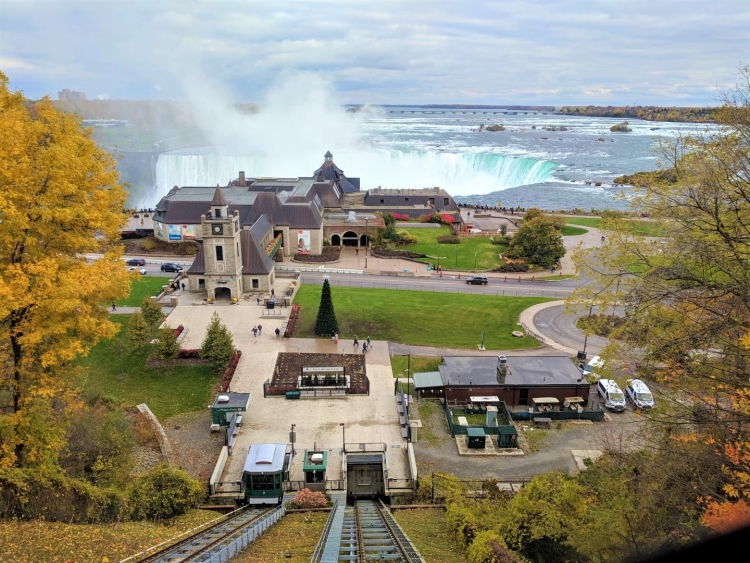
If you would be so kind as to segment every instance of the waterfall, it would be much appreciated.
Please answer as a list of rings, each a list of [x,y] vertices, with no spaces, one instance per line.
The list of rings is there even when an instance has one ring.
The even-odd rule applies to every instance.
[[[403,188],[442,187],[453,195],[482,194],[519,186],[541,183],[550,179],[557,165],[551,161],[492,153],[405,152],[395,151],[362,151],[343,150],[334,153],[334,162],[350,176],[361,178],[362,190],[376,187]],[[193,151],[184,150],[161,154],[156,165],[156,183],[159,197],[165,195],[172,186],[202,186],[223,185],[237,177],[240,170],[244,170],[248,178],[262,176],[281,177],[310,176],[321,162],[301,157],[297,163],[294,158],[232,155],[198,149]]]

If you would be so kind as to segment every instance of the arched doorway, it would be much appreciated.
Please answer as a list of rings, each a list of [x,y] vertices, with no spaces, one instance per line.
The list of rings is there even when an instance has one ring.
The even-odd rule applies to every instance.
[[[331,245],[334,246],[341,246],[341,238],[339,234],[333,234],[331,237]]]
[[[361,247],[365,247],[369,245],[367,244],[368,240],[368,236],[364,234],[360,236],[360,241],[359,243]]]
[[[215,301],[231,301],[231,292],[230,288],[226,287],[215,287],[215,295],[214,297]]]
[[[343,234],[343,245],[346,246],[354,246],[354,247],[358,246],[359,238],[355,232],[351,231],[348,231]]]

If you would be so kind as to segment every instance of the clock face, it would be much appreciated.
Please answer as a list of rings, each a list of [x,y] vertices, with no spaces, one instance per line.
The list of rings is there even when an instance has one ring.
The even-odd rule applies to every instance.
[[[212,230],[213,234],[219,235],[223,234],[223,226],[221,225],[213,225]]]

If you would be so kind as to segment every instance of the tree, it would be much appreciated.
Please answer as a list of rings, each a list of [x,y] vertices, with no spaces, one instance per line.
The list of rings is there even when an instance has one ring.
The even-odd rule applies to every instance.
[[[157,357],[163,360],[174,359],[179,355],[180,348],[175,335],[174,330],[168,327],[164,327],[157,331],[156,342],[154,346],[154,351]]]
[[[236,351],[231,334],[226,327],[221,322],[218,313],[214,312],[210,323],[207,328],[205,337],[201,345],[201,357],[211,360],[215,370],[220,373],[225,370],[231,361]]]
[[[98,340],[113,336],[118,329],[101,305],[127,296],[131,278],[122,266],[121,249],[114,245],[127,218],[123,211],[126,195],[119,183],[114,158],[97,147],[78,117],[56,111],[48,98],[29,106],[21,93],[9,91],[7,77],[0,72],[0,200],[0,334],[3,365],[0,400],[0,466],[20,466],[57,465],[57,454],[64,443],[64,405],[71,394],[74,374],[71,364],[78,355],[85,355]],[[96,251],[104,256],[88,264],[85,255]]]
[[[139,353],[143,347],[150,341],[150,331],[149,327],[141,313],[135,312],[130,317],[128,323],[127,334],[129,339],[137,349]]]
[[[328,279],[325,279],[323,284],[320,303],[315,326],[315,335],[330,337],[339,330],[331,295],[330,285]]]
[[[508,258],[524,258],[528,263],[536,264],[544,268],[554,267],[565,254],[565,247],[561,236],[555,229],[553,224],[538,210],[530,209],[525,216],[521,225],[511,240],[508,249],[505,254]]]
[[[163,320],[164,316],[161,306],[156,300],[149,297],[147,297],[142,303],[140,307],[143,317],[150,328],[152,328]]]
[[[742,338],[750,332],[750,67],[742,68],[743,84],[725,96],[723,107],[716,114],[719,129],[661,144],[660,167],[673,172],[637,188],[633,211],[649,213],[649,220],[657,224],[665,235],[657,239],[636,235],[629,221],[610,219],[608,244],[600,249],[578,252],[574,257],[580,273],[592,281],[571,296],[570,302],[603,307],[625,306],[627,320],[610,335],[611,343],[602,355],[617,360],[634,358],[641,367],[641,375],[665,383],[667,392],[660,397],[660,408],[649,414],[652,432],[670,431],[670,447],[685,450],[690,442],[715,444],[704,454],[720,460],[726,483],[713,490],[701,491],[701,505],[709,507],[709,514],[723,514],[722,504],[750,498],[750,397],[747,386],[750,363],[750,352]],[[735,507],[733,517],[745,512]]]
[[[203,483],[191,478],[186,472],[162,465],[138,477],[137,482],[129,489],[129,495],[132,508],[132,518],[137,519],[146,519],[160,520],[174,517],[184,513],[189,509],[193,507],[205,497],[205,488]]]

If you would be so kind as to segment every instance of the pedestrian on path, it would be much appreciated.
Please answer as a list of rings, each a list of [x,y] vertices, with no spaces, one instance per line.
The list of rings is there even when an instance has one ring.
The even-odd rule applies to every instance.
[[[353,346],[356,348],[360,347],[359,346],[358,338],[356,334],[354,337]]]
[[[359,248],[355,248],[355,256],[358,256],[359,250]]]
[[[338,344],[339,342],[339,337],[337,333],[334,333],[334,338],[335,344]]]
[[[280,336],[280,329],[277,327],[275,330],[276,338],[279,338]]]
[[[261,300],[259,296],[258,297],[257,295],[256,300],[257,305],[260,305],[260,302]]]
[[[371,348],[371,340],[369,336],[367,336],[366,344],[368,349]]]
[[[603,234],[601,237],[601,244],[604,244],[605,240],[605,236]]]
[[[272,287],[271,292],[271,297],[274,297],[275,295],[275,291]]]
[[[182,284],[181,282],[181,287],[182,291],[185,291],[186,287],[184,281]]]
[[[362,349],[362,353],[365,354],[368,348],[366,342],[363,342]]]
[[[262,333],[262,326],[263,325],[259,324],[257,326],[258,332],[259,337]]]
[[[112,312],[116,311],[116,306],[115,302],[112,302],[111,308]]]
[[[258,331],[257,326],[254,326],[252,329],[252,330],[254,337],[257,337],[257,333]]]

